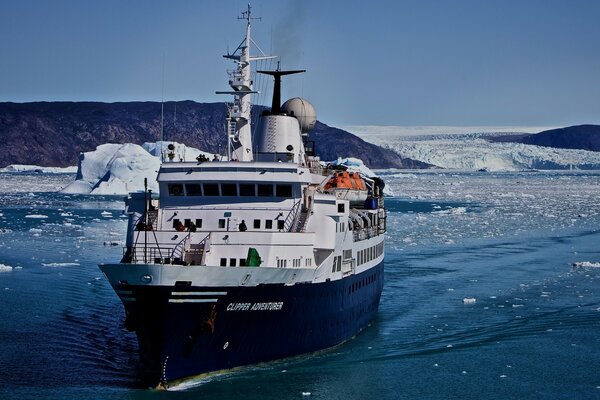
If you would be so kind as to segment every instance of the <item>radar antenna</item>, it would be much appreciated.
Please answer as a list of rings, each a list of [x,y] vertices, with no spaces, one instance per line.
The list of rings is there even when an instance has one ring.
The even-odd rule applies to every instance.
[[[274,83],[272,103],[271,112],[272,115],[277,115],[281,113],[281,76],[294,74],[306,72],[306,70],[290,70],[284,71],[280,70],[279,62],[277,68],[275,71],[258,70],[257,72],[263,74],[270,75],[274,77]]]

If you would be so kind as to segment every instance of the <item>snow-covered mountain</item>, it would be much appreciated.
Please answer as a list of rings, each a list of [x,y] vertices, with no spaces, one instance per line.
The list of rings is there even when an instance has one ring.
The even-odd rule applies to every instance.
[[[448,169],[479,170],[506,170],[549,169],[600,169],[600,153],[585,150],[559,149],[518,143],[490,142],[487,138],[508,134],[531,133],[546,129],[543,127],[506,127],[502,128],[486,127],[419,127],[383,126],[352,126],[344,128],[365,140],[395,151],[401,156],[421,161]]]

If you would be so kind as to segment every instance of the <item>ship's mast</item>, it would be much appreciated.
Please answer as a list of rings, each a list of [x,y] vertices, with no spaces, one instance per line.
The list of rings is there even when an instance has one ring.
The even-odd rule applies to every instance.
[[[251,17],[251,8],[249,4],[247,10],[242,12],[242,16],[237,18],[247,21],[245,38],[233,53],[224,55],[223,57],[234,60],[237,64],[236,70],[228,71],[229,75],[229,84],[234,91],[220,91],[215,93],[220,94],[229,94],[234,96],[234,101],[228,105],[228,115],[226,124],[228,143],[228,156],[230,160],[247,161],[253,161],[251,130],[251,108],[250,95],[259,92],[253,91],[253,83],[251,77],[251,62],[257,60],[275,58],[274,56],[266,56],[251,38],[251,21],[258,18]],[[262,55],[253,58],[250,54],[250,44],[254,44]]]

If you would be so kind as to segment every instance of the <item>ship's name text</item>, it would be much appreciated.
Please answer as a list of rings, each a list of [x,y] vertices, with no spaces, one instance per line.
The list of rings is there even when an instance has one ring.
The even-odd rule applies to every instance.
[[[227,307],[227,311],[277,311],[283,309],[283,302],[258,302],[256,303],[229,303]]]

